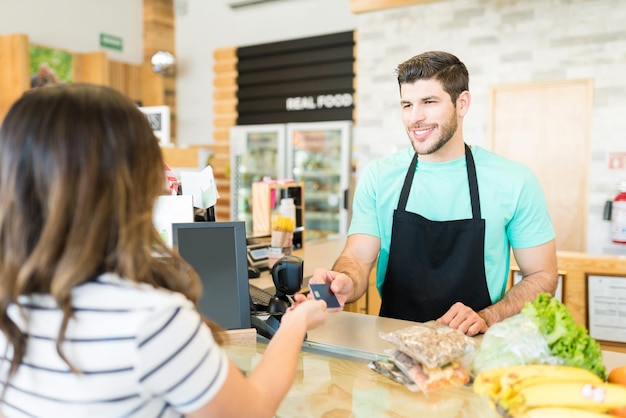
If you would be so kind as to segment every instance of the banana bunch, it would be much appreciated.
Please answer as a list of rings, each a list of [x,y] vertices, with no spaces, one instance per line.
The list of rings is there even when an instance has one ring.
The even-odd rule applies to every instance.
[[[581,368],[557,365],[517,365],[492,368],[479,373],[474,380],[473,387],[475,393],[489,397],[492,407],[505,417],[522,418],[553,418],[564,417],[579,418],[607,417],[606,412],[626,405],[626,387],[616,384],[606,383],[595,373]]]

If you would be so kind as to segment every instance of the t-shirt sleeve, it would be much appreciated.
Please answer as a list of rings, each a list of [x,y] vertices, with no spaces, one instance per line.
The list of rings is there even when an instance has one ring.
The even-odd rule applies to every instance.
[[[555,238],[555,231],[548,211],[544,193],[536,176],[528,168],[524,176],[524,180],[520,189],[515,213],[507,229],[509,240],[513,248],[527,248],[543,244]]]
[[[371,162],[364,167],[356,186],[353,199],[352,216],[350,226],[348,231],[348,235],[357,234],[361,233],[380,237],[376,206],[376,169],[375,162]]]
[[[180,413],[187,413],[198,409],[210,401],[221,389],[227,377],[229,364],[226,354],[215,342],[211,332],[191,303],[183,304],[161,309],[148,317],[137,340],[138,348],[138,377],[140,385],[148,395],[161,397]]]

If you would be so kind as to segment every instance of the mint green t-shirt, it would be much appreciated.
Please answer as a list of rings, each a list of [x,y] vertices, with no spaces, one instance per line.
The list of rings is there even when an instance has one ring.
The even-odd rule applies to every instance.
[[[485,221],[485,268],[488,287],[492,302],[500,300],[505,292],[509,274],[511,248],[528,248],[546,243],[556,236],[547,208],[544,195],[537,178],[527,166],[502,157],[481,147],[472,146],[471,150],[475,162],[481,207],[481,216]],[[359,178],[354,196],[351,222],[348,234],[368,234],[380,238],[381,246],[376,275],[377,289],[381,292],[387,268],[394,211],[397,207],[400,193],[407,171],[414,154],[412,146],[391,155],[371,161],[364,168]],[[465,156],[448,162],[436,163],[419,160],[405,211],[416,213],[432,221],[445,221],[472,218]]]

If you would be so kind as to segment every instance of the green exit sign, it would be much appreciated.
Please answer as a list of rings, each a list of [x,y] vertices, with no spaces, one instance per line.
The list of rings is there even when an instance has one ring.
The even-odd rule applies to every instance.
[[[106,48],[122,51],[123,47],[123,39],[120,37],[108,34],[102,33],[100,35],[100,46]]]

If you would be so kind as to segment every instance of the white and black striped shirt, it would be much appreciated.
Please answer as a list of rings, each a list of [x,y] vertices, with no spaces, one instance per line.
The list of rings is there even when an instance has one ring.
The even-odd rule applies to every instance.
[[[114,274],[105,274],[74,289],[72,293],[74,316],[68,324],[63,350],[67,358],[82,373],[74,374],[56,352],[55,342],[63,315],[49,295],[21,296],[19,302],[25,307],[21,313],[17,305],[10,306],[8,314],[26,335],[28,346],[23,362],[9,383],[1,408],[6,417],[65,417],[179,417],[184,413],[196,410],[208,402],[221,388],[228,372],[228,360],[225,353],[216,345],[211,333],[190,301],[180,294],[133,283]],[[0,354],[7,352],[0,366],[0,383],[5,387],[12,350],[0,332]]]

